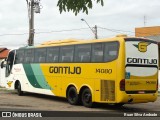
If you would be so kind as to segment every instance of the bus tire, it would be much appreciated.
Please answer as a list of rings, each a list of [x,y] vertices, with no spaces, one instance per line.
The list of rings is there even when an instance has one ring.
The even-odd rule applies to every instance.
[[[23,91],[21,89],[21,85],[19,81],[17,87],[17,92],[19,96],[22,96],[23,95]]]
[[[82,103],[85,107],[89,107],[89,108],[93,107],[92,96],[91,92],[89,88],[85,88],[82,93],[81,99]]]
[[[67,92],[67,98],[68,102],[72,105],[77,105],[79,103],[79,99],[76,88],[74,87],[70,87]]]

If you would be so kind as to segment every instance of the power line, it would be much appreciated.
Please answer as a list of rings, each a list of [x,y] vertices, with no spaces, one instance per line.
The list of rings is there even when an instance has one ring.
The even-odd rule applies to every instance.
[[[89,29],[87,28],[80,28],[78,29],[70,29],[66,30],[68,29],[64,30],[58,30],[45,32],[37,32],[34,34],[39,34],[48,33],[61,32],[76,31],[81,31],[79,30]]]
[[[35,34],[43,34],[48,33],[61,32],[74,31],[78,31],[86,29],[89,29],[87,28],[80,28],[78,29],[73,29],[59,30],[49,31],[39,32],[35,32]],[[13,36],[24,35],[28,35],[30,33],[14,33],[12,34],[0,34],[0,36]]]
[[[110,31],[113,32],[120,33],[124,32],[122,33],[127,32],[131,33],[136,34],[134,33],[136,32],[128,31],[115,29],[111,29],[102,27],[98,27],[98,28]],[[135,33],[141,34],[147,34],[148,36],[148,33],[146,32],[138,32]],[[157,35],[157,33],[152,33],[154,36],[154,34]],[[160,34],[159,33],[159,35],[160,35]]]
[[[21,35],[25,35],[30,33],[15,33],[17,34],[13,33],[15,34],[0,34],[0,36],[14,36],[15,35],[16,36]]]
[[[66,32],[75,31],[79,31],[89,29],[87,28],[77,28],[75,29],[71,29],[57,30],[45,31],[39,32],[35,32],[35,34],[44,34],[55,33],[58,32],[56,33],[61,32]],[[125,33],[123,32],[127,33],[125,32],[135,34],[135,32],[122,30],[117,29],[113,29],[101,27],[97,26],[97,28],[109,31],[116,33]],[[0,34],[0,36],[18,36],[23,35],[27,35],[30,33],[8,33],[6,34]],[[136,32],[139,34],[147,34],[149,33],[143,32]],[[153,32],[152,34],[154,34]]]
[[[113,32],[118,33],[123,33],[121,32],[125,33],[124,32],[134,33],[135,35],[135,32],[129,31],[120,30],[116,29],[112,29],[101,27],[97,27],[101,29],[102,29]]]

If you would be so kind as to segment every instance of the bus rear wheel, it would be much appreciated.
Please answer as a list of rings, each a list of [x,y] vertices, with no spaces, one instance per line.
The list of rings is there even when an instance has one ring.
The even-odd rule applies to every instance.
[[[92,96],[91,92],[89,88],[85,88],[82,93],[81,100],[82,98],[82,102],[85,107],[89,107],[89,108],[93,107]]]
[[[21,86],[20,82],[18,82],[17,87],[17,92],[19,96],[22,96],[23,95],[23,91],[21,90]]]
[[[77,105],[79,102],[79,100],[76,88],[74,87],[70,87],[67,92],[67,98],[68,102],[72,105]]]

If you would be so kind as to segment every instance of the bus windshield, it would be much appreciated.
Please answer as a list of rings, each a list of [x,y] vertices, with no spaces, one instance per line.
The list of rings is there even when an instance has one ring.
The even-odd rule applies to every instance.
[[[126,44],[126,63],[125,67],[126,71],[126,80],[128,80],[129,85],[128,85],[129,87],[125,86],[129,89],[128,90],[134,89],[141,90],[156,90],[157,79],[154,78],[157,78],[158,64],[158,47],[156,42],[145,39],[128,38],[126,41],[125,46]],[[144,85],[147,84],[149,85]]]

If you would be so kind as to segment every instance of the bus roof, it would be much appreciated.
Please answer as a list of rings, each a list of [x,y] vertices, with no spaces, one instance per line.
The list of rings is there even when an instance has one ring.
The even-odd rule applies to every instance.
[[[97,39],[87,40],[83,40],[73,39],[59,40],[48,41],[41,44],[35,47],[46,47],[49,46],[47,47],[52,46],[67,45],[79,44],[90,43],[98,42],[113,41],[120,41],[124,40],[124,38],[128,37],[126,36],[115,36],[117,37],[109,38]]]
[[[42,45],[52,45],[59,44],[70,43],[79,42],[79,40],[73,39],[67,39],[65,40],[52,41],[48,41],[41,44]]]
[[[29,46],[18,48],[20,49],[35,48],[47,47],[54,46],[59,46],[68,45],[81,44],[94,43],[101,42],[112,41],[116,41],[123,42],[124,40],[124,38],[136,38],[145,39],[147,38],[139,37],[127,37],[127,35],[121,34],[117,35],[114,37],[110,38],[94,39],[88,40],[80,39],[82,40],[78,39],[70,39],[58,40],[54,40],[43,42],[42,44],[35,46]]]

